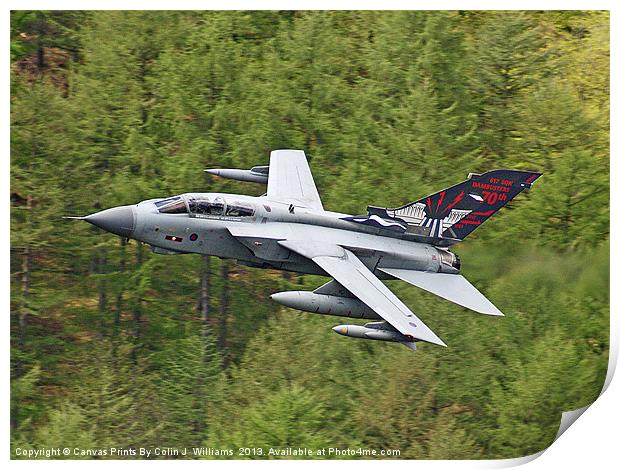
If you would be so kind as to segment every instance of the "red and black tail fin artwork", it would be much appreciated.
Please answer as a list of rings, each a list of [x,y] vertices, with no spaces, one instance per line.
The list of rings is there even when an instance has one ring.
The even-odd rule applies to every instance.
[[[406,224],[409,234],[436,239],[448,238],[457,241],[463,239],[521,192],[531,186],[541,173],[530,171],[499,169],[480,174],[470,174],[467,180],[448,188],[398,208],[384,208],[369,207],[369,215],[373,214]]]

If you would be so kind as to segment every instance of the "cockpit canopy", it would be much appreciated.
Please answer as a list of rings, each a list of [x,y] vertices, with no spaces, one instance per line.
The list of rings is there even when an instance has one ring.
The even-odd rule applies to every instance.
[[[202,197],[192,197],[188,199],[188,205],[190,214],[199,216],[203,215],[220,216],[224,215],[226,206],[224,199],[221,197],[216,197],[212,199],[203,195]]]
[[[216,195],[192,195],[177,196],[154,202],[160,213],[175,214],[188,214],[192,217],[209,217],[213,216],[220,217],[250,217],[255,214],[255,210],[252,204],[246,201],[241,201],[231,198],[226,198]]]

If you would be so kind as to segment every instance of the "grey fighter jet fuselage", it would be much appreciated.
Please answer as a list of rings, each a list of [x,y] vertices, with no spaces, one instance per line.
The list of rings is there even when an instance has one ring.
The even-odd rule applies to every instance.
[[[151,199],[132,205],[117,207],[80,218],[114,234],[149,244],[155,253],[164,254],[196,253],[230,259],[251,267],[268,268],[334,277],[331,281],[312,292],[285,292],[274,294],[271,299],[284,305],[313,313],[379,320],[365,325],[338,325],[333,330],[346,336],[400,342],[414,350],[417,341],[446,345],[379,280],[401,279],[458,304],[487,315],[502,315],[499,310],[459,274],[460,259],[448,249],[529,185],[541,174],[511,170],[496,170],[480,175],[473,175],[465,182],[396,209],[369,207],[368,215],[356,216],[323,210],[304,152],[292,150],[272,151],[269,167],[256,167],[251,170],[206,170],[221,177],[269,184],[267,194],[259,197],[217,193],[187,193],[167,198]]]

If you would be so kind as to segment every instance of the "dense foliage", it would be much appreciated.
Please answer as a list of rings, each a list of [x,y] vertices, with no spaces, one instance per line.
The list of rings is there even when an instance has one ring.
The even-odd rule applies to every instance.
[[[583,406],[596,399],[606,375],[609,331],[609,15],[601,12],[17,12],[11,15],[11,423],[13,448],[208,447],[223,449],[282,446],[401,449],[400,458],[502,458],[522,456],[546,448],[555,436],[562,411]],[[133,241],[128,243],[88,225],[60,218],[191,190],[261,194],[263,186],[205,178],[203,168],[266,165],[270,151],[279,148],[305,149],[326,208],[354,214],[365,213],[366,204],[394,207],[461,180],[469,173],[504,167],[539,170],[545,176],[455,250],[463,259],[463,272],[504,311],[505,319],[480,316],[402,283],[389,284],[450,347],[420,346],[416,353],[395,344],[346,339],[328,330],[339,320],[277,307],[267,296],[278,290],[317,287],[324,279],[248,268],[198,255],[162,256]]]

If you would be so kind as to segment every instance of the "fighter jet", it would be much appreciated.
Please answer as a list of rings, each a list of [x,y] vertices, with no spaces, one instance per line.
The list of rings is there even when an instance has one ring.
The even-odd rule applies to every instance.
[[[366,215],[352,215],[324,210],[303,150],[276,150],[271,153],[268,166],[256,166],[250,169],[209,169],[205,172],[224,178],[267,184],[267,193],[259,197],[217,193],[188,193],[112,208],[83,217],[77,217],[116,235],[149,244],[157,254],[197,253],[235,260],[247,266],[326,276],[333,278],[313,291],[292,291],[275,293],[270,297],[278,304],[308,312],[359,319],[374,320],[363,325],[344,324],[333,327],[334,332],[351,337],[400,343],[413,350],[420,341],[442,346],[447,345],[384,284],[383,280],[401,280],[481,314],[502,316],[501,311],[460,274],[461,260],[449,248],[462,240],[541,176],[539,172],[501,169],[469,175],[465,181],[400,207],[388,208],[369,206]]]

